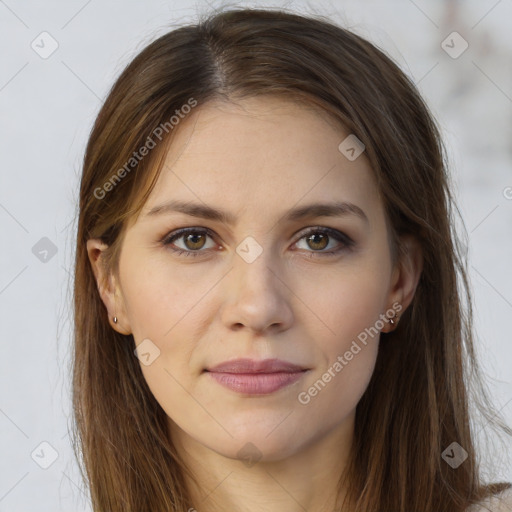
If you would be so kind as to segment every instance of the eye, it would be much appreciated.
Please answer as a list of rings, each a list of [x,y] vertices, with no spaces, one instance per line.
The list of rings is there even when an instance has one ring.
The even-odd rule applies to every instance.
[[[304,240],[308,248],[311,249],[309,257],[324,256],[332,256],[349,249],[354,245],[353,240],[345,234],[339,231],[325,227],[316,227],[304,233],[295,245]],[[207,228],[200,228],[192,227],[177,230],[165,236],[161,241],[164,246],[168,246],[170,250],[179,255],[191,256],[195,257],[207,251],[201,249],[211,249],[219,246],[213,241],[208,248],[206,244],[207,237],[213,239],[215,235],[212,231]],[[339,247],[329,251],[324,250],[329,246],[332,239],[337,241]],[[179,241],[181,239],[182,247],[176,245],[174,241]]]
[[[303,234],[303,235],[296,244],[297,245],[300,241],[304,240],[306,244],[306,249],[313,249],[312,253],[309,257],[322,256],[328,256],[335,255],[345,250],[352,248],[354,244],[353,240],[345,234],[339,231],[325,227],[316,227]],[[334,250],[327,251],[323,250],[329,247],[332,238],[338,242],[338,247],[335,246]]]
[[[168,246],[174,252],[180,255],[193,256],[198,256],[198,252],[206,252],[199,250],[205,247],[205,241],[207,237],[213,238],[213,233],[209,230],[205,228],[184,228],[167,235],[161,242],[166,246]],[[184,248],[172,246],[174,241],[179,239],[183,239]],[[216,247],[215,242],[209,248]]]

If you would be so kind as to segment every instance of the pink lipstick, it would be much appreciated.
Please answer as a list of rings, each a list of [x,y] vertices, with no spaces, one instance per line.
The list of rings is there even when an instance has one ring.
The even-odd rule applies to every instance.
[[[304,376],[308,369],[295,364],[277,359],[258,360],[244,359],[235,359],[237,360],[228,361],[207,369],[206,370],[217,382],[227,388],[240,393],[249,394],[268,394],[276,391],[297,381]]]

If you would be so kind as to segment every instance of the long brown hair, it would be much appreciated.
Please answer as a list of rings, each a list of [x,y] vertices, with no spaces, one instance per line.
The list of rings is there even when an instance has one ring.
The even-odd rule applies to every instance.
[[[363,512],[460,512],[475,501],[505,488],[506,484],[483,485],[471,416],[470,389],[476,388],[475,403],[490,425],[496,424],[496,411],[487,403],[487,396],[474,351],[466,260],[453,228],[456,211],[450,192],[446,160],[438,128],[415,87],[390,58],[366,40],[317,16],[305,17],[280,10],[234,9],[212,14],[197,24],[174,29],[147,46],[125,69],[112,88],[96,120],[87,145],[80,189],[74,296],[75,329],[73,370],[74,446],[96,512],[186,511],[192,507],[183,476],[187,470],[168,438],[166,415],[147,386],[134,351],[134,336],[118,334],[110,326],[87,255],[86,240],[99,237],[109,246],[105,266],[114,273],[128,220],[136,218],[155,183],[174,132],[180,128],[170,118],[211,100],[273,95],[315,106],[363,142],[382,196],[394,244],[400,250],[400,235],[413,234],[422,247],[424,266],[415,297],[396,330],[382,336],[375,372],[356,410],[355,438],[345,478],[352,510]],[[467,452],[467,458],[456,470],[443,460],[443,451],[455,441]],[[131,161],[151,139],[156,144],[141,158]],[[512,432],[500,422],[507,435]]]

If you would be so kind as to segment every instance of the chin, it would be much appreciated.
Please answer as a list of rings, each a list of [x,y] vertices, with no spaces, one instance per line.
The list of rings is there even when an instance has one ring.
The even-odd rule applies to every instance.
[[[245,432],[244,436],[238,436],[229,443],[223,443],[222,446],[211,446],[209,447],[221,455],[231,459],[239,460],[249,467],[258,462],[273,462],[283,460],[293,455],[299,448],[297,439],[294,439],[288,434],[270,439],[274,434],[267,437],[268,432],[257,432],[251,433]]]

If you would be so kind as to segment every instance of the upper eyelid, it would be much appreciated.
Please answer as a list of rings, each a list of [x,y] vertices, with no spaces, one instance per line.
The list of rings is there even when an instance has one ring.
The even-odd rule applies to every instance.
[[[217,235],[214,231],[208,228],[204,227],[195,227],[191,226],[193,227],[179,228],[171,231],[167,233],[161,238],[161,242],[165,242],[178,239],[186,235],[190,232],[201,232],[208,235],[214,239]]]

